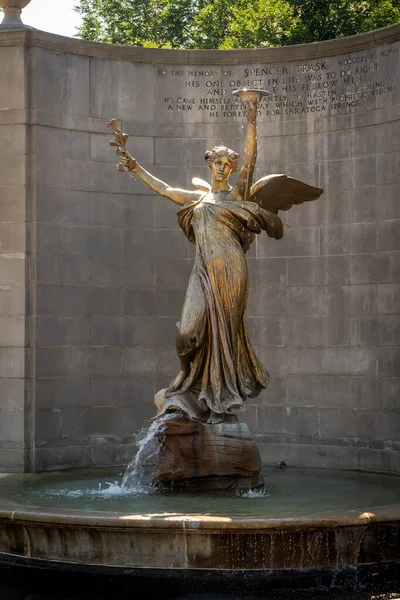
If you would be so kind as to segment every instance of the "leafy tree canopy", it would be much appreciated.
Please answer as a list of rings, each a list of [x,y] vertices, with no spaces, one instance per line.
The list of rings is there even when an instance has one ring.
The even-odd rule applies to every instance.
[[[305,43],[353,35],[400,22],[400,0],[79,0],[75,9],[83,16],[83,23],[77,34],[85,40],[120,44],[167,48],[198,48],[202,49],[264,47]]]

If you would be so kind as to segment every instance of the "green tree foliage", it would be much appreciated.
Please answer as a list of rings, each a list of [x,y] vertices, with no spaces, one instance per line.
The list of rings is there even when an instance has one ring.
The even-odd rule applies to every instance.
[[[294,43],[325,40],[354,35],[396,23],[400,21],[400,0],[289,0],[299,19],[297,27],[294,33]]]
[[[240,48],[278,46],[318,41],[352,35],[400,22],[400,0],[80,0],[75,8],[83,16],[83,23],[77,34],[84,39],[110,43],[169,48]]]
[[[200,48],[240,48],[274,46],[290,44],[294,32],[299,23],[294,10],[287,0],[214,0],[205,5],[193,18],[192,34],[194,43],[193,47]]]
[[[118,44],[170,48],[192,47],[193,43],[191,37],[192,25],[194,17],[208,2],[204,0],[80,0],[76,6],[76,10],[83,16],[83,25],[78,31],[78,36],[86,40]]]

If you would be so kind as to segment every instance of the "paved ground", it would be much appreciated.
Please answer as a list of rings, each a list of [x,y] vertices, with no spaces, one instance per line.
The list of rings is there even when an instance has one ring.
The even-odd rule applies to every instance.
[[[0,600],[153,600],[274,600],[400,600],[400,563],[391,563],[354,569],[329,570],[275,571],[267,575],[259,572],[242,572],[240,577],[213,571],[205,572],[188,572],[184,575],[171,571],[164,572],[162,576],[150,572],[133,574],[126,572],[116,574],[105,570],[96,572],[77,569],[71,570],[48,568],[36,565],[13,565],[0,562]]]
[[[392,588],[393,592],[359,591],[330,592],[326,590],[301,592],[297,590],[280,592],[269,592],[253,594],[248,590],[236,593],[197,593],[193,591],[184,591],[177,586],[176,590],[166,594],[161,589],[157,591],[138,586],[132,581],[127,584],[110,585],[86,584],[84,588],[74,589],[73,581],[67,585],[65,581],[56,582],[52,581],[46,582],[46,577],[33,581],[29,579],[16,581],[13,577],[0,578],[0,600],[107,600],[150,599],[155,598],[165,600],[282,600],[400,600],[400,587]]]

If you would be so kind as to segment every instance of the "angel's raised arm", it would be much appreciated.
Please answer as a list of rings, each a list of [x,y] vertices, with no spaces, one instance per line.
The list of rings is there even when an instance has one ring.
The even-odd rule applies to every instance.
[[[249,102],[244,105],[245,113],[247,120],[247,126],[245,146],[244,157],[244,163],[239,175],[238,181],[234,189],[235,196],[242,200],[247,200],[249,196],[253,178],[257,155],[257,137],[256,122],[257,106]]]

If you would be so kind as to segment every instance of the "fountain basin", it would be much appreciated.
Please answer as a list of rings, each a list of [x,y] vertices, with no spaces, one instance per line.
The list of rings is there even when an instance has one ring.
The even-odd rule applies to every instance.
[[[400,477],[378,474],[320,471],[308,469],[268,469],[263,473],[267,483],[267,493],[240,496],[219,494],[196,496],[189,494],[144,495],[101,493],[101,487],[115,475],[115,471],[85,471],[56,474],[12,476],[0,480],[0,559],[4,562],[16,563],[37,561],[55,565],[78,565],[90,568],[109,567],[116,571],[159,570],[161,574],[171,571],[216,570],[235,572],[246,570],[267,572],[273,570],[357,566],[400,561]],[[313,497],[311,504],[304,500]],[[314,493],[310,486],[314,481]]]

